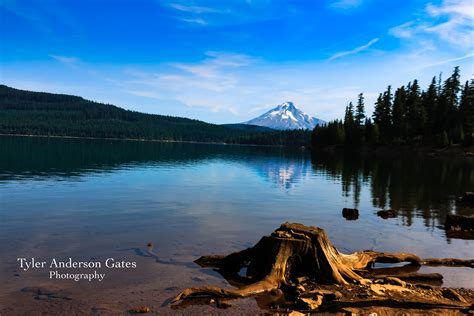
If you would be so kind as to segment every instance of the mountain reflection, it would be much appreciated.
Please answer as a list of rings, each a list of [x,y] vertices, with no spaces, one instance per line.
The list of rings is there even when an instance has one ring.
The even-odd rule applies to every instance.
[[[290,156],[286,155],[286,156],[281,155],[278,157],[267,157],[264,159],[251,159],[246,161],[246,164],[257,172],[261,177],[285,190],[290,190],[299,182],[304,178],[310,176],[312,173],[312,168],[309,154],[295,152]]]

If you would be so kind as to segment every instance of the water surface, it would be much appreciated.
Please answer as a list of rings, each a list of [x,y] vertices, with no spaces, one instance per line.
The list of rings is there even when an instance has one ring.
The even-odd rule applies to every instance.
[[[474,241],[447,237],[442,227],[447,213],[474,214],[474,210],[457,202],[457,197],[474,187],[473,161],[464,160],[416,157],[412,155],[385,158],[359,157],[352,155],[312,155],[307,151],[276,148],[194,144],[21,137],[0,137],[0,230],[1,275],[5,280],[2,294],[6,295],[28,285],[51,283],[44,271],[18,271],[16,257],[67,258],[81,260],[115,258],[137,261],[138,268],[132,271],[110,272],[100,286],[71,281],[61,282],[62,286],[85,297],[94,295],[112,303],[117,300],[126,305],[140,300],[131,289],[137,286],[154,290],[157,306],[181,288],[211,283],[228,286],[216,273],[197,267],[191,261],[204,254],[227,253],[249,247],[287,220],[324,228],[335,246],[345,252],[365,249],[414,252],[423,257],[446,257],[471,258],[474,252]],[[443,270],[446,286],[474,287],[474,274],[468,269]],[[176,265],[161,264],[143,254],[142,250],[149,241],[162,259],[175,261]],[[342,207],[357,207],[361,212],[357,221],[347,221],[341,215]],[[397,218],[384,220],[376,216],[377,210],[390,208],[401,210]]]

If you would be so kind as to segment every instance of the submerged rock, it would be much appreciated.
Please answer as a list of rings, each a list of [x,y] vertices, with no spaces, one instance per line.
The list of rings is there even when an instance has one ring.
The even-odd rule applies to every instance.
[[[398,211],[391,209],[387,210],[381,210],[377,212],[377,215],[383,219],[394,218],[398,216]]]
[[[461,198],[461,201],[469,204],[474,205],[474,192],[465,192]]]
[[[472,215],[468,216],[464,215],[454,215],[450,214],[446,216],[445,227],[446,230],[461,231],[469,232],[470,231],[474,231],[474,216]]]

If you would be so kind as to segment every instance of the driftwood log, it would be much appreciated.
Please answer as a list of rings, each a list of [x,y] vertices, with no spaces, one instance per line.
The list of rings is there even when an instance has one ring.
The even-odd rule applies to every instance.
[[[214,298],[218,300],[254,296],[265,293],[273,293],[294,287],[303,279],[312,280],[313,284],[321,284],[338,285],[344,287],[358,286],[372,284],[368,272],[375,263],[394,263],[407,262],[410,266],[433,265],[452,265],[473,267],[474,260],[448,259],[430,259],[424,260],[414,254],[408,253],[390,253],[370,251],[359,251],[352,254],[344,254],[338,251],[332,244],[323,229],[316,227],[293,223],[284,223],[269,236],[265,236],[253,247],[224,256],[204,256],[194,261],[203,267],[214,267],[233,285],[238,289],[224,289],[212,286],[185,289],[170,302],[174,303],[191,299]],[[243,268],[247,268],[245,276],[239,274]],[[424,277],[420,273],[416,277]],[[390,275],[382,276],[388,279]]]

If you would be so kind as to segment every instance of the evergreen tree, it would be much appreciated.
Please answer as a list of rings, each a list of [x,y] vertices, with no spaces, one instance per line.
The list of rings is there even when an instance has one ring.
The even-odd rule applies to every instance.
[[[474,85],[474,79],[471,79],[471,81],[466,81],[461,96],[459,110],[459,122],[461,127],[461,131],[464,136],[464,142],[468,144],[472,144],[474,139]]]
[[[346,145],[350,147],[354,147],[359,145],[359,141],[358,128],[356,125],[356,122],[354,116],[354,107],[352,102],[350,102],[348,106],[346,108],[344,120],[344,125],[345,139]]]
[[[406,123],[406,91],[404,85],[396,90],[394,98],[392,115],[393,129],[393,136],[396,138],[401,140],[405,138],[407,133],[406,128],[407,128]]]
[[[358,96],[358,100],[356,108],[355,119],[357,125],[359,126],[363,126],[365,118],[365,111],[364,98],[363,93],[360,93]]]
[[[438,90],[436,81],[436,77],[433,77],[430,85],[427,90],[422,97],[422,105],[424,110],[426,114],[426,122],[424,134],[424,137],[428,138],[432,138],[436,131],[435,121],[435,117],[437,109],[438,97]]]
[[[420,88],[417,80],[415,79],[412,84],[408,86],[406,103],[407,123],[408,127],[407,128],[409,136],[414,137],[421,134],[424,128],[426,121],[426,114],[422,106],[421,101]]]
[[[353,126],[354,124],[354,108],[352,102],[351,103],[350,101],[348,106],[346,106],[344,120],[344,126],[347,128],[349,128]]]
[[[438,108],[436,118],[436,123],[439,132],[446,131],[449,135],[449,133],[456,125],[456,119],[458,108],[459,97],[460,87],[460,74],[459,67],[455,67],[453,73],[450,77],[446,79],[443,85],[441,93],[439,99]]]
[[[380,93],[375,103],[373,115],[372,115],[374,123],[377,124],[381,124],[383,117],[383,95],[384,94]]]
[[[382,94],[380,94],[375,105],[375,109],[373,114],[374,122],[380,130],[380,140],[385,143],[389,141],[391,137],[391,129],[392,121],[391,117],[392,107],[392,99],[391,86],[387,86],[387,91]]]
[[[380,135],[379,130],[377,124],[372,123],[371,119],[370,118],[365,120],[365,139],[367,143],[371,145],[375,145],[378,144]]]

